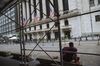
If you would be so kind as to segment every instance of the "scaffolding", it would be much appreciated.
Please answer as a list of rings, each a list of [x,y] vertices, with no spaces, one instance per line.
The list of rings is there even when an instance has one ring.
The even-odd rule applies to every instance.
[[[85,13],[81,14],[77,12],[74,12],[75,10],[73,11],[67,12],[69,13],[62,15],[64,16],[60,16],[58,9],[58,8],[55,7],[51,1],[52,0],[48,0],[48,1],[52,7],[53,7],[56,14],[55,15],[53,18],[49,17],[47,18],[49,19],[41,20],[40,20],[38,24],[42,24],[45,23],[43,24],[51,22],[57,23],[58,27],[57,25],[58,31],[59,43],[59,47],[60,51],[51,51],[45,50],[39,45],[44,38],[48,32],[49,32],[54,28],[55,24],[48,30],[47,31],[45,35],[41,38],[40,39],[38,42],[37,41],[35,47],[32,48],[34,49],[31,49],[28,55],[28,58],[30,56],[32,52],[37,51],[35,49],[37,46],[41,49],[40,52],[45,52],[46,55],[58,66],[64,66],[63,59],[63,54],[62,56],[63,53],[62,48],[61,33],[60,28],[61,30],[60,25],[59,19],[60,20],[70,18],[83,15],[92,13],[96,12],[100,12],[100,10],[92,11]],[[22,0],[18,0],[12,5],[13,6],[9,8],[8,6],[9,10],[15,7],[17,7],[18,11],[18,15],[17,13],[18,17],[18,22],[15,21],[11,18],[1,11],[0,14],[4,15],[6,17],[17,24],[19,26],[14,30],[19,30],[20,40],[20,51],[22,60],[22,64],[24,61],[24,64],[27,64],[26,57],[26,51],[27,51],[29,50],[25,48],[25,44],[26,46],[25,41],[24,35],[25,35],[24,31],[26,28],[30,28],[32,26],[30,25],[26,25],[32,22],[32,17],[31,19],[32,14],[36,11],[34,9],[29,15],[29,20],[28,18],[25,24],[24,23],[23,17],[24,19],[23,12],[23,4],[22,6],[23,2],[25,2],[29,3],[30,9],[29,7],[29,11],[31,11],[31,7],[35,7],[36,9],[36,10],[40,11],[37,7],[40,2],[37,3],[36,6],[32,5],[30,2],[30,0],[24,0],[26,1]],[[46,52],[60,52],[60,63],[58,63]],[[77,52],[77,54],[81,54],[94,55],[100,56],[100,54],[86,53]],[[46,16],[48,16],[44,13],[41,13]],[[31,25],[33,26],[37,25],[36,23],[35,25]],[[73,53],[75,52],[71,52],[69,53]],[[76,10],[77,11],[77,8]]]

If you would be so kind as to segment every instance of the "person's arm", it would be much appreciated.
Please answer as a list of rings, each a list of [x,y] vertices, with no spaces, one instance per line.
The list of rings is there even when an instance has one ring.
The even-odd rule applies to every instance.
[[[63,56],[64,54],[64,47],[62,50]]]
[[[65,46],[62,50],[64,56],[66,53],[65,50],[66,52],[65,48],[66,48]]]
[[[78,49],[74,48],[74,52],[75,52],[73,56],[74,60],[77,56],[77,50]]]

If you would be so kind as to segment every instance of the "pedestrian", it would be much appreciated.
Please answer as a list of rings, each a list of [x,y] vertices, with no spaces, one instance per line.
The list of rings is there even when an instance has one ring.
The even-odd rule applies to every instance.
[[[77,53],[77,48],[74,47],[74,43],[73,42],[69,42],[69,47],[64,47],[62,51],[63,51],[63,60],[66,62],[71,62],[76,59],[77,56],[76,51]]]

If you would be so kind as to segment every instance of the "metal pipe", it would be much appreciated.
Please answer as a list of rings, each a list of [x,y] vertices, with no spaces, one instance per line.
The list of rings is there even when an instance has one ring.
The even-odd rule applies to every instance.
[[[24,25],[23,21],[24,23],[23,18],[23,0],[21,0],[21,10],[20,8],[21,12],[21,16],[20,14],[21,18],[21,23],[22,21],[21,25],[22,24],[22,30],[21,31],[22,35],[21,33],[22,37],[21,35],[22,40],[21,43],[22,41],[23,51],[23,60],[26,65],[26,57],[25,48],[24,35],[24,31],[23,30],[24,26],[23,25]]]
[[[60,58],[61,66],[63,66],[63,56],[62,47],[61,40],[61,36],[60,25],[59,18],[60,14],[59,16],[59,10],[58,12],[59,9],[58,8],[54,8],[56,13],[58,14],[56,15],[57,17],[58,31],[59,40],[59,44],[60,54]]]
[[[62,51],[64,52],[71,53],[82,54],[87,55],[91,55],[100,56],[100,54],[94,53],[90,53],[78,52],[66,51]],[[42,52],[46,51],[47,52],[61,52],[58,50],[43,50],[45,51],[41,50],[35,50],[33,51],[38,51]],[[32,51],[32,49],[24,49],[27,51]]]
[[[22,45],[22,41],[21,36],[22,38],[21,28],[18,29],[20,29],[19,33],[20,37],[20,47],[21,59],[22,63],[23,61],[23,49],[22,51],[23,47]],[[18,13],[18,17],[19,21],[18,19],[19,23],[20,24],[21,19],[20,21],[21,18],[20,17],[21,13],[20,12],[21,6],[20,8],[20,3],[17,5],[19,6],[18,10],[19,8]],[[17,0],[19,1],[21,0]],[[20,26],[22,25],[18,25]]]

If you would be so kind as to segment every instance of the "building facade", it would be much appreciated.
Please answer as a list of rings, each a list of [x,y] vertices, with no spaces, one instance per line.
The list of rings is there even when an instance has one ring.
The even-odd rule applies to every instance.
[[[68,2],[68,0],[50,0],[51,2],[51,3],[47,0],[26,0],[28,1],[24,1],[22,7],[23,5],[23,19],[24,17],[26,21],[25,21],[26,23],[29,18],[30,22],[29,20],[27,24],[29,26],[27,27],[26,28],[24,32],[25,32],[25,40],[29,40],[38,39],[42,38],[45,34],[46,36],[45,35],[44,39],[49,40],[55,39],[56,41],[58,38],[58,27],[57,22],[52,21],[53,18],[53,20],[56,19],[56,12],[55,7],[57,10],[58,11],[59,11],[61,19],[58,21],[60,21],[61,33],[61,38],[63,39],[67,37],[70,38],[70,35],[71,27],[70,27],[67,19],[62,19],[63,15],[66,14],[69,9]],[[54,6],[54,7],[50,4],[52,3]],[[52,28],[51,31],[50,30],[49,32],[50,28]],[[54,26],[53,28],[51,27]],[[65,11],[67,12],[64,12]]]
[[[25,29],[24,31],[25,35],[24,33],[25,40],[30,40],[39,39],[43,37],[45,35],[44,39],[49,40],[53,40],[51,39],[58,40],[58,25],[56,19],[57,21],[57,17],[56,11],[59,11],[60,16],[59,17],[61,32],[61,37],[62,39],[78,37],[91,35],[100,34],[100,29],[99,31],[100,23],[100,12],[98,11],[100,8],[100,1],[98,0],[50,0],[50,2],[47,0],[26,0],[22,2],[22,7],[18,6],[17,10],[14,8],[5,12],[5,14],[14,20],[20,23],[22,19],[23,19]],[[16,34],[16,30],[19,26],[14,22],[12,21],[4,15],[1,15],[0,20],[0,34],[5,35],[11,35]],[[19,12],[20,14],[22,9],[22,14],[17,18],[19,14]],[[23,18],[20,18],[22,17],[23,15]],[[95,11],[97,12],[92,12]],[[93,13],[88,13],[91,12]],[[56,21],[51,21],[54,20]],[[84,4],[85,2],[85,6]],[[87,13],[89,14],[86,14]]]
[[[69,0],[69,10],[78,9],[78,11],[81,12],[79,13],[84,15],[78,16],[71,18],[68,19],[69,23],[71,26],[72,27],[71,34],[73,37],[78,37],[82,36],[95,35],[100,34],[100,29],[99,31],[100,25],[100,12],[98,11],[100,8],[100,0]],[[92,12],[95,11],[97,12]],[[91,12],[93,13],[88,13]],[[89,14],[84,14],[87,13]]]
[[[26,21],[25,22],[29,19],[30,21],[27,23],[28,27],[27,26],[24,32],[25,32],[25,40],[28,40],[39,39],[43,37],[43,35],[47,35],[43,38],[49,40],[55,39],[56,41],[58,38],[58,31],[57,26],[58,26],[56,22],[52,21],[51,18],[55,20],[56,20],[56,12],[55,10],[56,8],[58,12],[59,10],[60,18],[59,22],[60,20],[61,33],[61,37],[62,39],[69,38],[85,36],[91,35],[98,34],[100,33],[99,26],[100,28],[100,13],[98,10],[100,9],[100,1],[98,0],[50,0],[51,2],[51,3],[47,0],[28,0],[23,2],[23,19],[24,17]],[[54,25],[53,30],[52,28],[50,32],[48,32],[53,25]],[[97,11],[99,12],[94,12],[92,11]],[[87,12],[92,12],[94,13],[89,13]],[[54,7],[52,5],[53,3]],[[86,14],[84,13],[88,13],[88,14]],[[76,15],[81,15],[79,16]],[[85,2],[85,6],[84,4]]]
[[[98,0],[50,0],[50,2],[47,0],[26,0],[22,3],[22,13],[21,15],[18,19],[17,17],[20,12],[21,14],[21,10],[18,8],[21,8],[21,7],[18,6],[17,10],[14,8],[5,12],[5,15],[2,15],[1,14],[0,21],[0,34],[5,35],[7,36],[16,34],[16,30],[18,27],[15,22],[11,21],[10,19],[5,16],[6,15],[13,19],[14,20],[18,22],[21,22],[21,18],[23,15],[23,18],[22,18],[25,25],[24,36],[25,34],[25,40],[30,40],[39,39],[43,37],[45,35],[44,39],[49,40],[55,39],[56,41],[58,38],[58,26],[56,21],[51,21],[53,20],[57,20],[56,10],[57,12],[58,10],[60,15],[59,17],[61,32],[61,37],[62,39],[78,37],[91,35],[95,35],[100,34],[100,29],[99,31],[100,23],[100,11],[99,13],[100,5],[100,1]],[[51,30],[51,31],[48,30],[52,29]],[[93,13],[88,13],[91,12]],[[85,2],[85,6],[84,4]],[[94,11],[96,12],[93,12]],[[86,14],[87,13],[89,14]]]
[[[2,35],[2,36],[7,36],[7,37],[13,36],[13,35],[16,35],[16,23],[14,21],[16,21],[16,11],[15,8],[9,9],[9,8],[6,11],[3,12],[4,13],[4,15],[0,15],[0,35]],[[11,19],[13,19],[11,20]],[[12,20],[14,20],[12,21]]]

